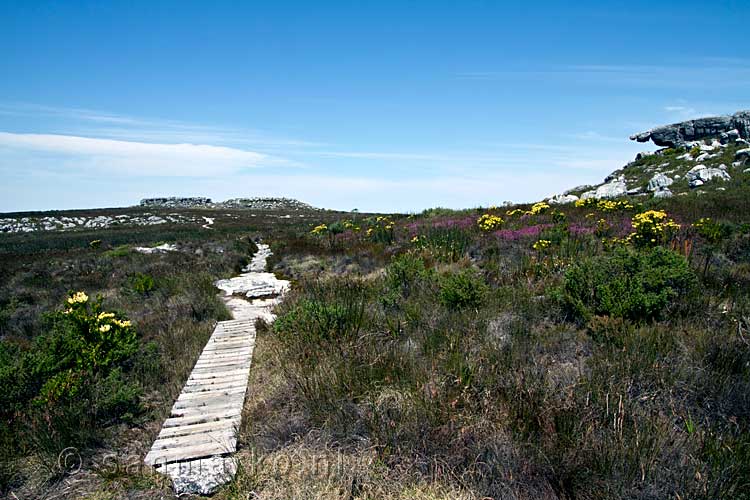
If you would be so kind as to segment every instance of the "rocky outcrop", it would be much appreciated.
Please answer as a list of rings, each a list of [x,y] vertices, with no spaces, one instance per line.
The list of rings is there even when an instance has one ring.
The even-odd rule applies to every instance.
[[[289,210],[293,211],[308,210],[316,210],[312,206],[295,199],[279,197],[256,197],[252,198],[239,198],[231,199],[217,204],[224,208],[240,208],[258,210]]]
[[[647,188],[650,191],[654,192],[659,191],[665,189],[673,183],[672,179],[662,173],[658,173],[649,180]]]
[[[547,201],[550,205],[555,204],[566,204],[573,203],[579,199],[579,197],[575,195],[569,194],[558,194],[548,199]]]
[[[141,200],[140,206],[154,208],[220,208],[262,210],[277,210],[298,211],[317,210],[313,207],[296,199],[278,197],[233,198],[222,202],[212,202],[211,198],[199,197],[164,197],[160,198],[149,198]]]
[[[626,195],[628,188],[624,176],[620,176],[596,188],[597,189],[584,192],[581,196],[582,199],[593,198],[599,199],[606,198],[617,198]]]
[[[689,185],[692,188],[698,187],[713,179],[718,179],[726,181],[731,179],[728,173],[723,168],[711,168],[704,165],[698,165],[689,171],[688,171],[686,175]]]
[[[659,127],[631,136],[630,139],[640,142],[652,141],[658,146],[675,148],[676,147],[683,147],[689,142],[707,139],[722,139],[727,142],[733,138],[750,138],[750,111],[741,111],[729,116],[722,116],[702,118]]]
[[[181,208],[192,208],[211,206],[211,199],[203,197],[165,197],[163,198],[148,198],[140,200],[140,206],[145,207]]]

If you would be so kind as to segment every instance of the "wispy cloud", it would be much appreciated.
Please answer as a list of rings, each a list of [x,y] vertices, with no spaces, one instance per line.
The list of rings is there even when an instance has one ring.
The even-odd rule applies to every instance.
[[[604,64],[582,64],[535,66],[497,70],[466,71],[455,75],[457,79],[483,81],[536,80],[565,81],[569,82],[626,87],[663,88],[709,88],[713,89],[724,88],[750,87],[750,61],[741,59],[727,59],[707,58],[702,60],[678,61],[670,65]]]
[[[232,146],[252,146],[270,150],[324,146],[324,143],[277,136],[260,130],[210,124],[200,124],[183,121],[125,115],[83,108],[47,106],[29,103],[0,103],[0,115],[49,119],[54,124],[56,120],[62,123],[56,128],[47,132],[145,142],[176,142],[207,143]]]
[[[11,166],[11,158],[16,158],[20,155],[27,159],[34,159],[37,165],[53,170],[62,169],[88,170],[92,169],[112,175],[171,176],[195,176],[199,177],[234,174],[247,169],[269,166],[295,165],[290,161],[251,151],[227,147],[197,144],[169,144],[137,142],[54,134],[23,134],[0,132],[0,165]]]

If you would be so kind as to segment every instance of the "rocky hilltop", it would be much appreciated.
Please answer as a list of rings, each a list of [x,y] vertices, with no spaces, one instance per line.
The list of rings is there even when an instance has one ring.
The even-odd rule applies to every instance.
[[[611,174],[599,185],[574,188],[562,194],[551,197],[549,203],[568,203],[587,198],[615,198],[625,196],[645,197],[650,196],[660,198],[692,193],[701,194],[709,191],[730,189],[734,184],[750,178],[750,141],[750,111],[742,111],[730,116],[704,118],[663,126],[632,136],[631,139],[641,142],[652,141],[663,148],[656,151],[638,153],[634,160]]]
[[[317,210],[310,205],[295,199],[280,197],[269,197],[235,198],[220,202],[212,202],[211,198],[199,197],[163,197],[159,198],[149,198],[141,200],[140,207],[159,208],[222,208],[260,210],[286,210],[288,211]]]
[[[212,201],[210,198],[200,197],[164,197],[160,198],[148,198],[140,200],[140,206],[145,207],[179,208],[185,208],[208,207],[212,205]]]
[[[236,198],[225,201],[219,204],[225,208],[241,208],[257,210],[290,210],[294,211],[307,210],[317,210],[310,205],[295,199],[285,198],[259,197],[253,198]]]
[[[734,139],[750,139],[750,111],[740,111],[732,115],[709,117],[686,121],[659,127],[633,135],[629,139],[647,143],[650,140],[658,146],[674,148],[683,147],[692,141],[698,141],[708,139],[716,139],[725,144]]]

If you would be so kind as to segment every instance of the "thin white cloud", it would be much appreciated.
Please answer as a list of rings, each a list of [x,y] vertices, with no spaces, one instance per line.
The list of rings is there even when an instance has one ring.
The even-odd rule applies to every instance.
[[[10,157],[36,158],[41,165],[55,164],[67,168],[100,170],[112,175],[173,176],[205,176],[233,174],[248,169],[266,166],[293,165],[290,161],[255,152],[228,147],[197,144],[173,144],[137,142],[64,135],[44,134],[23,134],[0,132],[0,166],[4,163],[8,164]]]
[[[455,74],[457,79],[489,82],[515,80],[562,81],[624,87],[712,89],[723,88],[750,87],[750,61],[740,59],[728,60],[712,58],[690,61],[676,61],[670,65],[606,64],[585,64],[533,66],[496,70],[465,71]]]
[[[199,124],[182,121],[124,115],[91,109],[47,106],[29,103],[14,103],[0,102],[0,115],[38,118],[42,117],[63,122],[63,130],[47,130],[55,134],[70,135],[91,136],[131,141],[208,143],[220,145],[261,147],[265,149],[320,147],[323,143],[276,136],[259,130],[226,126]]]

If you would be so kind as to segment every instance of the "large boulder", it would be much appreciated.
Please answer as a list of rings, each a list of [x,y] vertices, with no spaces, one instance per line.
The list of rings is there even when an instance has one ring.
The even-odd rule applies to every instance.
[[[658,146],[675,148],[676,147],[683,147],[689,142],[711,138],[716,139],[722,137],[722,133],[728,134],[735,129],[740,138],[750,138],[750,111],[741,111],[729,116],[721,116],[701,118],[659,127],[633,135],[629,138],[638,142],[647,142],[651,140]]]
[[[653,197],[656,198],[665,198],[672,197],[673,195],[672,191],[668,188],[666,186],[655,191]]]
[[[698,165],[689,171],[688,171],[686,175],[689,185],[692,188],[698,187],[713,179],[720,179],[726,181],[732,179],[724,169],[707,167],[704,165]]]
[[[662,173],[658,173],[651,178],[646,189],[653,192],[661,190],[671,185],[675,181]]]
[[[595,199],[610,198],[617,198],[626,195],[628,190],[624,176],[619,177],[598,187],[594,190],[584,192],[581,196],[582,199],[595,198]]]

